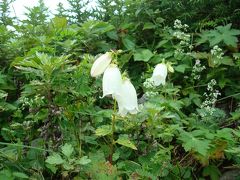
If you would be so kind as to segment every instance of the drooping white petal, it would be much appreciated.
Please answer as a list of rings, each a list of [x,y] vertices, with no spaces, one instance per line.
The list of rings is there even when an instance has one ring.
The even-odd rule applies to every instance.
[[[138,109],[137,95],[136,91],[134,87],[130,81],[129,79],[125,79],[122,84],[120,91],[120,95],[118,95],[117,94],[116,99],[118,103],[119,111],[118,113],[122,116],[125,116],[128,112],[132,114],[136,114],[139,110]]]
[[[112,53],[108,52],[102,55],[98,58],[95,61],[92,66],[91,71],[91,75],[92,77],[96,77],[100,75],[104,72],[111,62],[112,59],[111,54]]]
[[[151,78],[151,79],[153,82],[155,86],[159,86],[160,84],[165,85],[167,74],[167,66],[164,64],[158,64],[155,68],[153,72],[153,74]]]
[[[112,95],[114,97],[119,94],[120,88],[121,88],[122,80],[121,74],[119,69],[116,65],[112,64],[110,64],[104,72],[102,84],[103,88],[103,97],[105,97],[107,95]]]

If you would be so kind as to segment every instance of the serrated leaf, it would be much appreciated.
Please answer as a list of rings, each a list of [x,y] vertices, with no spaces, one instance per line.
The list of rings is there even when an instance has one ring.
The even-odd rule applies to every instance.
[[[56,173],[58,168],[57,169],[56,165],[48,164],[46,164],[46,167],[51,170],[54,174]]]
[[[127,136],[123,136],[119,137],[119,139],[115,142],[117,143],[124,146],[128,147],[132,149],[137,150],[136,146],[129,140]]]
[[[98,128],[97,128],[95,132],[97,136],[105,136],[111,133],[111,126],[107,125],[104,125],[102,126]]]
[[[62,153],[69,158],[72,154],[74,150],[71,144],[66,143],[66,145],[65,143],[63,147],[62,145],[62,149],[61,147],[62,150]]]
[[[179,139],[183,142],[182,146],[184,147],[185,151],[193,151],[198,153],[204,156],[206,156],[207,152],[210,147],[209,148],[210,142],[210,140],[202,138],[196,137],[195,137],[190,133],[186,132],[182,132],[180,137]]]
[[[137,61],[142,61],[146,62],[150,60],[153,56],[154,54],[148,49],[138,49],[134,54],[134,60]]]
[[[85,165],[90,163],[92,161],[86,156],[84,156],[79,159],[81,160],[77,160],[76,163],[81,165]]]
[[[64,169],[70,171],[68,170],[73,170],[74,168],[74,166],[66,162],[63,164]]]
[[[56,153],[55,153],[52,155],[47,157],[46,162],[53,165],[59,165],[64,163],[64,161],[60,155]]]
[[[231,29],[231,24],[229,24],[225,26],[219,26],[214,30],[206,31],[202,33],[201,38],[199,42],[200,44],[204,42],[209,41],[210,42],[210,46],[213,46],[218,44],[221,42],[225,43],[228,46],[237,47],[237,41],[238,43],[237,35],[239,35],[240,34],[240,30],[235,29]]]

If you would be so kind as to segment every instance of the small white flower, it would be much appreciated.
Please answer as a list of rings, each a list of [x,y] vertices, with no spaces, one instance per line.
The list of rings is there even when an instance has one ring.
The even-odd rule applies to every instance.
[[[128,115],[127,114],[128,112],[132,114],[136,114],[139,110],[138,108],[137,95],[136,91],[134,87],[130,81],[129,79],[125,79],[122,83],[120,91],[120,95],[117,95],[116,98],[118,105],[119,111],[118,113],[122,116]]]
[[[151,78],[151,79],[153,82],[155,86],[159,86],[160,84],[165,85],[167,74],[167,68],[166,64],[160,63],[162,64],[158,64],[155,68],[153,72],[153,74]]]
[[[103,97],[105,97],[107,95],[112,95],[114,97],[119,94],[120,89],[122,84],[122,79],[120,71],[116,64],[110,64],[104,72],[102,84],[103,88]]]
[[[91,75],[92,77],[96,77],[100,75],[104,72],[111,62],[112,59],[111,54],[112,53],[108,52],[102,55],[98,58],[95,61],[92,66],[91,71]]]

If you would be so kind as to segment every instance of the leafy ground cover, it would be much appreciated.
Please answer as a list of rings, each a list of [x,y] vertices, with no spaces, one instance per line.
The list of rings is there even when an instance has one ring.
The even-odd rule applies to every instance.
[[[50,13],[41,0],[38,6],[26,10],[26,19],[22,20],[10,16],[9,11],[12,0],[3,0],[0,4],[0,130],[0,179],[97,179],[101,180],[114,179],[230,179],[237,179],[240,175],[240,151],[239,147],[240,131],[239,121],[240,115],[240,72],[239,34],[240,36],[239,11],[240,4],[238,0],[227,1],[215,0],[182,1],[128,0],[98,0],[96,8],[88,9],[88,3],[76,0],[68,0],[70,7],[66,10],[60,3],[56,17],[49,18]]]

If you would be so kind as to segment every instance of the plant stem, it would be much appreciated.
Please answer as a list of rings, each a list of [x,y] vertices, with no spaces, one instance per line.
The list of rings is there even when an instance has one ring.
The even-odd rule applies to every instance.
[[[114,105],[112,119],[112,132],[111,137],[110,152],[109,161],[112,165],[112,158],[114,151],[114,146],[115,142],[114,137],[115,127],[116,113],[116,99],[114,99]]]
[[[38,150],[46,152],[53,152],[50,150],[48,150],[36,147],[24,145],[19,144],[15,144],[3,142],[0,142],[0,145],[5,145],[9,146],[20,147],[25,148]]]

